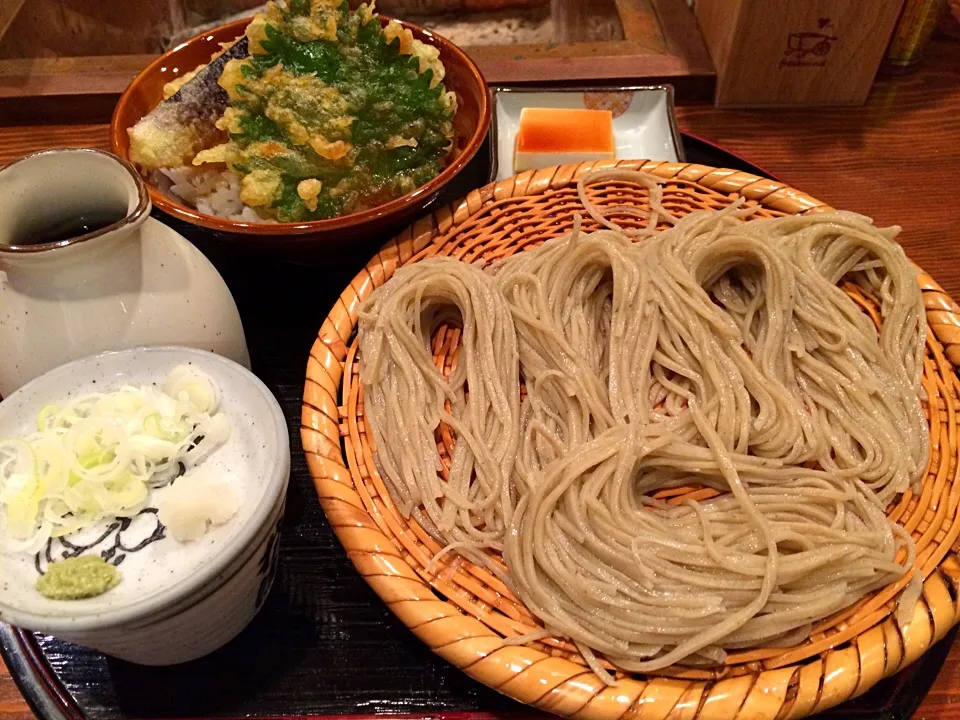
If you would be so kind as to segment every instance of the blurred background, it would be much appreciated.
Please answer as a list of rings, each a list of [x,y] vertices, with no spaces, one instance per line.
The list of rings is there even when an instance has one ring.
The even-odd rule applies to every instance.
[[[550,85],[673,84],[679,101],[713,101],[720,105],[747,107],[863,104],[879,71],[908,73],[922,61],[924,47],[948,5],[960,6],[960,0],[657,0],[379,0],[375,6],[383,14],[403,18],[433,29],[468,51],[492,85]],[[201,32],[232,19],[254,15],[263,5],[257,0],[17,0],[0,0],[0,100],[85,94],[115,95],[156,55]]]

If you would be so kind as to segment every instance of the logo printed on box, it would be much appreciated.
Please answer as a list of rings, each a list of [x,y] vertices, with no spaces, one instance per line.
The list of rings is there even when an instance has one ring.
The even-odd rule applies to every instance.
[[[795,67],[799,66],[814,67],[823,67],[826,63],[826,58],[838,38],[825,32],[833,25],[829,18],[818,18],[818,32],[804,31],[790,33],[787,37],[787,43],[783,57],[779,63],[779,67]]]

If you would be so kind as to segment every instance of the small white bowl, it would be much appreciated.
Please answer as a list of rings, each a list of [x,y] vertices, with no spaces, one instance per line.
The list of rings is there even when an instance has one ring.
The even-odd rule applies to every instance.
[[[237,514],[224,525],[212,527],[202,539],[182,544],[168,536],[140,545],[160,526],[155,514],[146,511],[83,554],[123,554],[120,585],[99,597],[65,602],[47,599],[36,590],[38,560],[34,556],[0,552],[0,621],[53,635],[135,663],[161,665],[184,662],[212,652],[240,632],[258,611],[271,584],[276,564],[277,541],[290,470],[289,434],[281,408],[266,386],[248,370],[229,360],[208,352],[180,347],[158,346],[109,352],[71,362],[40,376],[0,402],[0,437],[22,436],[32,429],[40,408],[81,394],[126,384],[161,384],[172,367],[189,362],[212,377],[222,390],[221,408],[233,425],[230,439],[202,463],[223,474],[243,488],[243,502]],[[86,531],[82,538],[93,539],[109,529],[106,522],[102,530]],[[51,559],[57,560],[63,548],[57,543]]]
[[[524,108],[591,109],[609,109],[613,116],[613,129],[618,159],[637,159],[660,160],[675,162],[683,160],[683,148],[675,119],[672,85],[657,86],[632,86],[564,88],[495,87],[490,90],[494,101],[491,130],[491,158],[493,180],[502,180],[514,175],[513,164],[514,147],[521,113]]]

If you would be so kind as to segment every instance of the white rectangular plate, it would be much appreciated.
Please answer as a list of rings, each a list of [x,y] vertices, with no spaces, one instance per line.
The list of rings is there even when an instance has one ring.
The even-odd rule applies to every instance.
[[[654,86],[650,87],[611,87],[556,89],[510,88],[491,88],[494,104],[494,115],[491,130],[492,179],[501,180],[513,175],[513,152],[522,109],[526,107],[569,109],[607,109],[612,111],[617,159],[641,159],[675,161],[682,160],[683,154],[674,114],[672,86]]]

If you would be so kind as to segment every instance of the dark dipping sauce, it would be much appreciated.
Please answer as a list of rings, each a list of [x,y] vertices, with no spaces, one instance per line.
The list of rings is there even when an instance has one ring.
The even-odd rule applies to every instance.
[[[126,215],[126,206],[112,206],[72,212],[68,215],[53,218],[47,217],[39,218],[16,232],[14,246],[32,246],[55,243],[59,243],[102,230],[122,220]]]

